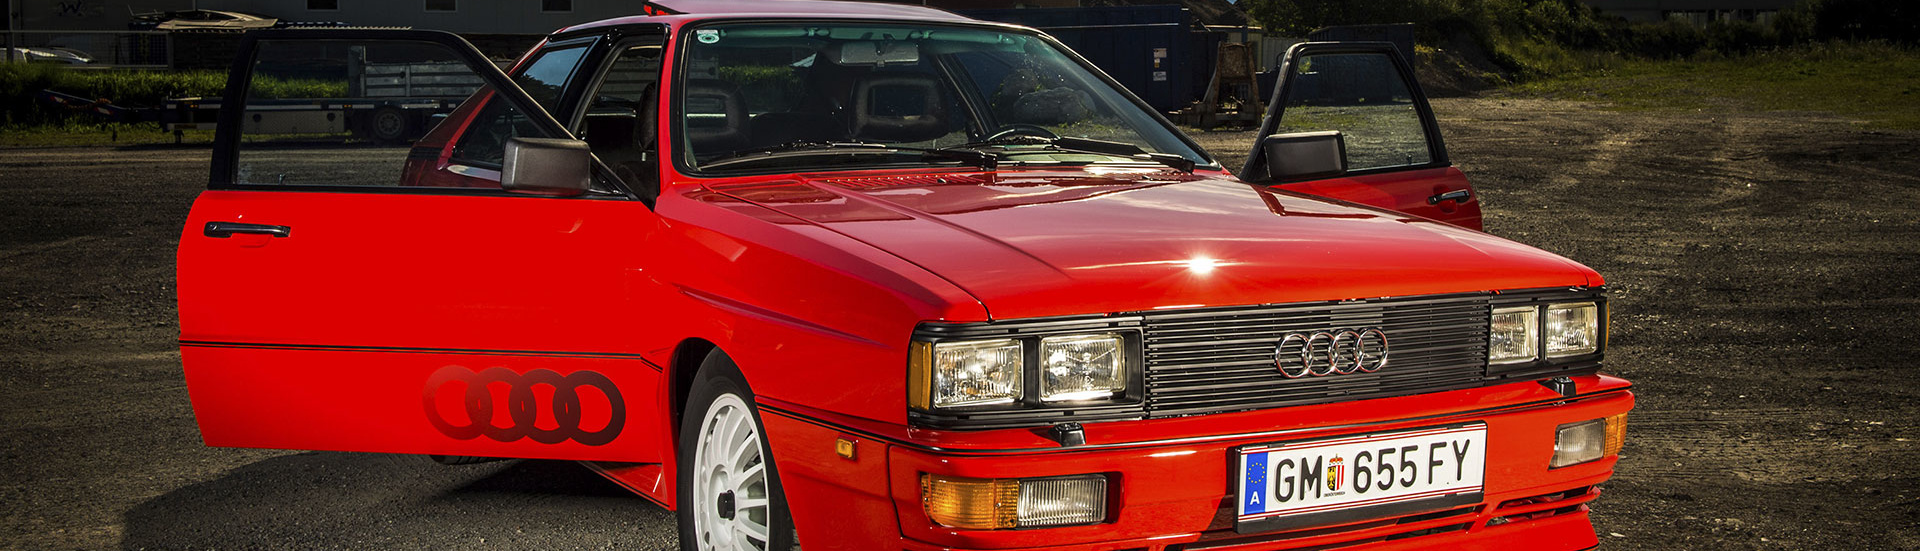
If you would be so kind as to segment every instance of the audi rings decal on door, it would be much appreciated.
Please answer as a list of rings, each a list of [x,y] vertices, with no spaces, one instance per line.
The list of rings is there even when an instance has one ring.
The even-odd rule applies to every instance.
[[[552,370],[538,369],[520,375],[506,368],[494,367],[475,372],[459,365],[449,365],[434,372],[427,380],[424,395],[424,403],[428,421],[442,434],[460,440],[469,440],[484,436],[500,442],[512,442],[526,437],[543,444],[555,444],[571,440],[590,446],[604,445],[614,440],[622,430],[626,419],[626,410],[620,392],[610,379],[600,373],[584,370],[562,375]],[[584,416],[580,392],[583,388],[603,394],[608,404],[607,421],[604,427],[589,431],[581,427]],[[443,418],[436,402],[441,391],[462,393],[460,401],[465,410],[466,424],[462,425]],[[495,408],[495,383],[504,383],[507,388],[504,402],[508,411],[509,426],[501,427],[493,423]],[[555,425],[552,429],[540,428],[539,393],[534,392],[537,385],[551,386],[553,390],[546,406]],[[464,384],[464,390],[457,388],[456,382]]]
[[[1372,373],[1384,367],[1388,364],[1388,342],[1383,330],[1376,328],[1340,329],[1307,333],[1289,333],[1283,337],[1275,350],[1275,365],[1286,378],[1294,378],[1363,372]]]

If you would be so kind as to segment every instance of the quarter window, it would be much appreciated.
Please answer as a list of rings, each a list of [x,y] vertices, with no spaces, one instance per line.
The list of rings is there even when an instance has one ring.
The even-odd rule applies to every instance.
[[[490,169],[497,169],[501,165],[506,142],[513,137],[536,135],[537,131],[525,114],[507,102],[498,98],[491,98],[460,138],[450,156],[455,162]],[[586,49],[583,45],[544,51],[527,65],[525,70],[514,76],[515,82],[550,113],[554,113],[567,81],[576,69]]]
[[[597,89],[584,97],[592,98],[576,133],[588,142],[594,154],[620,178],[645,198],[657,194],[658,178],[657,150],[659,90],[662,50],[659,39],[647,39],[639,42],[630,42],[617,49],[618,56],[601,77]]]

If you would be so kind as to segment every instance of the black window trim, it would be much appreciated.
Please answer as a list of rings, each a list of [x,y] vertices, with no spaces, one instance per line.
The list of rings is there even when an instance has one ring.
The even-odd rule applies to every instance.
[[[568,198],[545,197],[511,192],[503,189],[406,186],[293,186],[274,184],[242,184],[236,182],[240,132],[259,42],[263,40],[326,40],[347,41],[364,40],[409,41],[437,44],[446,47],[477,73],[493,90],[495,98],[505,98],[523,111],[531,122],[547,136],[574,138],[552,115],[542,108],[501,69],[464,38],[446,31],[398,29],[267,29],[247,33],[242,37],[237,54],[230,66],[223,97],[236,98],[237,108],[219,110],[210,167],[208,189],[215,190],[301,192],[306,193],[402,194],[425,195],[478,196],[545,199],[639,200],[651,207],[652,199],[640,197],[626,186],[602,163],[595,161],[594,170],[598,180],[612,184],[611,193],[590,193]]]
[[[1286,95],[1295,76],[1294,65],[1301,57],[1313,55],[1342,54],[1382,54],[1391,59],[1402,80],[1406,84],[1421,121],[1423,131],[1426,135],[1430,161],[1424,164],[1381,167],[1344,172],[1340,177],[1354,177],[1396,172],[1452,167],[1434,112],[1411,66],[1391,42],[1352,41],[1348,42],[1306,42],[1293,45],[1283,58],[1281,78],[1274,88],[1268,103],[1269,111],[1264,117],[1253,147],[1244,166],[1238,175],[1242,180],[1269,185],[1324,179],[1319,177],[1302,180],[1273,181],[1265,176],[1265,154],[1258,142],[1277,131],[1279,122],[1284,115]]]

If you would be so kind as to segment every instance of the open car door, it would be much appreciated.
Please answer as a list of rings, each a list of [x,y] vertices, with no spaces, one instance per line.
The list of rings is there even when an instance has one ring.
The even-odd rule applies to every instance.
[[[547,110],[567,103],[574,72],[588,71],[605,55],[588,42],[579,48],[546,47],[524,59],[512,79],[462,38],[443,32],[388,30],[278,30],[248,33],[234,65],[217,134],[209,189],[197,198],[179,243],[178,272],[182,359],[197,420],[208,445],[474,456],[658,462],[666,441],[658,430],[660,371],[635,350],[631,305],[649,300],[627,277],[639,271],[656,219],[640,196],[625,188]],[[394,67],[432,67],[433,74],[465,73],[467,104],[451,116],[424,117],[457,128],[456,157],[435,156],[436,149],[354,138],[345,132],[375,79],[393,79]],[[296,120],[322,129],[261,124],[288,97],[321,107]],[[419,171],[451,171],[467,177],[455,187]],[[415,74],[414,91],[435,85]]]
[[[1482,223],[1481,209],[1465,176],[1450,163],[1433,114],[1408,62],[1388,42],[1313,42],[1294,45],[1286,55],[1256,145],[1239,177],[1283,189],[1399,211],[1479,230]]]

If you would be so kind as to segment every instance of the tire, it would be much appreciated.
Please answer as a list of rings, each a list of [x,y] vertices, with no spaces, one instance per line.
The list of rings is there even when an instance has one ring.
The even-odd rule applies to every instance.
[[[791,519],[753,397],[737,367],[725,356],[715,351],[705,359],[696,375],[680,423],[677,480],[678,519],[682,551],[786,551],[795,548],[795,533]]]
[[[406,114],[397,108],[389,106],[379,108],[373,111],[368,120],[366,133],[371,140],[379,143],[390,144],[401,143],[408,137],[410,126]]]

